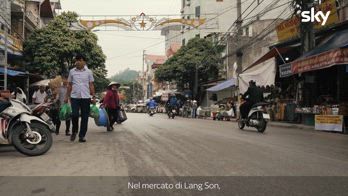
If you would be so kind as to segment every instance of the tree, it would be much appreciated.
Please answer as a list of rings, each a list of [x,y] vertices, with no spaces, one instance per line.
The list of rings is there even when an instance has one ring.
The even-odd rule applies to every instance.
[[[194,91],[195,76],[195,72],[197,67],[198,73],[199,83],[206,82],[213,79],[217,79],[219,69],[222,65],[221,54],[222,46],[215,47],[210,41],[203,39],[198,38],[194,38],[189,41],[187,45],[182,47],[174,56],[169,59],[161,66],[156,70],[155,75],[156,80],[160,82],[167,81],[172,82],[176,82],[179,89],[183,90],[185,84],[189,84],[190,90]]]
[[[67,74],[68,70],[73,67],[74,57],[75,54],[80,53],[85,54],[88,67],[93,71],[95,76],[97,89],[101,89],[103,84],[107,82],[106,76],[107,72],[105,68],[105,56],[101,48],[97,43],[98,40],[96,35],[90,31],[72,31],[68,28],[70,24],[78,21],[78,15],[73,12],[64,12],[53,20],[45,27],[34,31],[24,43],[24,54],[27,65],[26,69],[30,72],[35,73],[39,73],[50,78],[60,74]]]

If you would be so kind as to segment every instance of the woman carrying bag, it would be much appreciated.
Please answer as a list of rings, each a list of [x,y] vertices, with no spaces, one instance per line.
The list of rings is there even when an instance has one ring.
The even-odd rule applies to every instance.
[[[103,100],[102,107],[104,107],[106,110],[108,114],[109,118],[109,123],[108,128],[107,126],[108,131],[112,131],[114,129],[113,126],[116,121],[117,123],[120,108],[120,104],[118,92],[118,88],[120,87],[120,84],[116,82],[111,82],[108,86],[106,95],[105,96]]]

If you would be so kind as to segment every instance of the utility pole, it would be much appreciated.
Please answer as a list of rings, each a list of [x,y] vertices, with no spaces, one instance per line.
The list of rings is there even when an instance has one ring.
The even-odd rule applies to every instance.
[[[22,37],[24,42],[25,38],[25,30],[26,16],[26,1],[24,1],[23,16],[22,21],[23,19],[22,23],[23,21],[22,25],[23,23],[22,30]]]
[[[315,41],[314,26],[312,22],[301,22],[300,28],[301,30],[301,36],[302,52],[304,53],[309,51],[315,47]],[[310,11],[310,10],[314,5],[314,1],[312,0],[302,0],[301,3],[301,11]]]
[[[195,79],[194,86],[194,90],[193,95],[194,93],[194,98],[197,99],[198,89],[198,66],[196,63],[195,68]]]
[[[242,40],[241,42],[242,32],[242,7],[241,0],[237,0],[237,19],[236,23],[237,33],[236,39],[237,49],[236,53],[237,63],[237,71],[236,69],[237,77],[237,87],[239,84],[239,75],[242,71],[242,58],[243,54],[241,46],[242,46]]]
[[[261,5],[260,4],[260,0],[257,0],[257,6]],[[261,15],[257,14],[257,20],[260,20],[260,16]]]
[[[225,67],[226,75],[226,80],[228,79],[229,73],[228,75],[229,67],[229,35],[230,37],[229,33],[228,36],[226,38],[226,69]]]
[[[146,93],[145,94],[146,90],[144,89],[146,89],[145,82],[145,78],[146,80],[145,75],[145,67],[144,69],[145,65],[145,54],[146,50],[143,50],[143,58],[142,73],[142,79],[143,93],[143,101],[145,101]]]

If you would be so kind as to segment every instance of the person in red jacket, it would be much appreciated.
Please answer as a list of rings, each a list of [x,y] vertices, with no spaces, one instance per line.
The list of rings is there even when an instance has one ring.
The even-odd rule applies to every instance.
[[[117,122],[118,117],[120,108],[120,101],[118,93],[118,89],[120,86],[120,84],[116,82],[111,82],[108,86],[106,94],[103,100],[103,104],[102,105],[106,110],[108,114],[109,118],[109,122],[108,131],[112,131],[114,123]]]

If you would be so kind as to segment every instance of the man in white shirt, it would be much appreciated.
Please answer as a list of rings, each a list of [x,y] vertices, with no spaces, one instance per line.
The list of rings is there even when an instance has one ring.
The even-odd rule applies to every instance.
[[[31,101],[35,104],[40,104],[45,102],[47,95],[47,93],[45,91],[45,86],[40,86],[40,89],[34,93],[32,99],[33,97],[33,101]]]
[[[92,71],[88,69],[86,59],[83,54],[78,54],[75,58],[76,62],[75,63],[75,68],[71,69],[69,73],[68,82],[68,86],[66,96],[64,102],[68,104],[69,98],[71,103],[72,111],[72,134],[70,140],[74,141],[78,132],[78,125],[80,114],[81,112],[81,119],[79,137],[79,142],[86,142],[85,136],[87,132],[88,126],[88,120],[90,111],[91,97],[94,104],[95,102],[95,96],[94,79]]]

